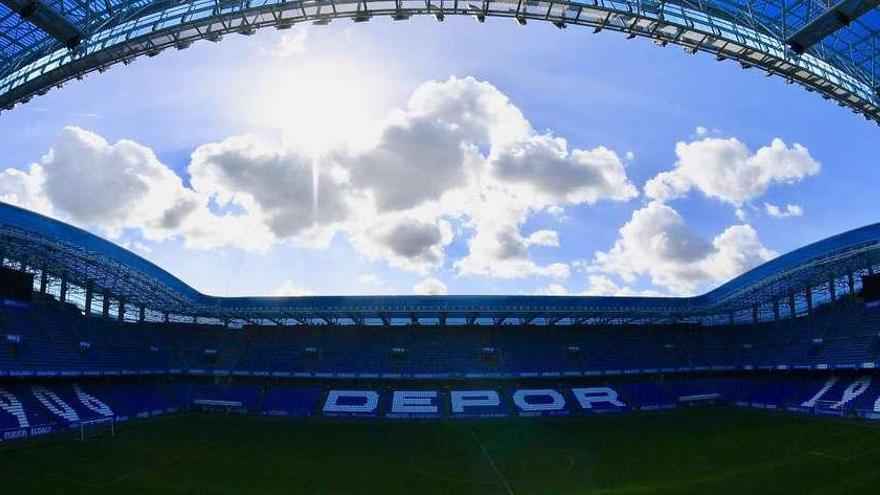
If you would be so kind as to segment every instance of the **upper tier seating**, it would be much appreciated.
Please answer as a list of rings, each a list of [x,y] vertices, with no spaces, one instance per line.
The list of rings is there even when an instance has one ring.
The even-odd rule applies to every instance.
[[[47,301],[30,304],[0,304],[0,375],[50,376],[67,375],[113,375],[175,373],[210,375],[385,377],[488,377],[568,376],[772,368],[805,369],[870,368],[880,361],[880,310],[849,302],[817,309],[812,316],[759,324],[706,326],[645,325],[589,326],[397,326],[388,328],[371,326],[249,326],[242,329],[187,323],[124,323],[97,317],[86,318],[73,306]]]

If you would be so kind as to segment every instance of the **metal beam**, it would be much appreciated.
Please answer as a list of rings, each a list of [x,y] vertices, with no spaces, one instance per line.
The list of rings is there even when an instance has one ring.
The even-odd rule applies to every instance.
[[[8,7],[20,16],[62,43],[69,48],[73,48],[80,44],[84,37],[84,33],[81,29],[51,7],[42,0],[0,0],[0,2]]]
[[[786,44],[796,53],[801,54],[813,46],[839,30],[848,26],[857,19],[880,4],[880,0],[841,0],[805,25],[786,40]]]

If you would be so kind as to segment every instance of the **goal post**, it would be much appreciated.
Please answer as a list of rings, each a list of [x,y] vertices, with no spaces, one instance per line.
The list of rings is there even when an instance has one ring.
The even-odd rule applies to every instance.
[[[82,421],[80,424],[80,440],[84,443],[87,439],[107,434],[111,436],[115,436],[115,418],[110,417],[86,421]]]

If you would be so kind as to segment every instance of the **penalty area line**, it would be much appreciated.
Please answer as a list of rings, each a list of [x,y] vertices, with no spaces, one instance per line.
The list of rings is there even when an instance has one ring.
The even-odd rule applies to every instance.
[[[484,455],[495,473],[502,483],[509,495],[514,495],[514,494],[507,480],[500,471],[494,461],[491,455],[485,447],[473,428],[469,426],[469,432]]]

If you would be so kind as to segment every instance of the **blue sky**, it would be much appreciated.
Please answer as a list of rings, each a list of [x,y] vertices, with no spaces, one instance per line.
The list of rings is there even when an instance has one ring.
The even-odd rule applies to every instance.
[[[523,27],[504,20],[447,19],[442,25],[428,18],[395,23],[381,18],[365,24],[342,22],[234,37],[135,62],[54,91],[0,117],[0,197],[75,223],[131,248],[204,292],[219,294],[513,293],[678,294],[701,292],[773,256],[845,230],[877,221],[878,127],[800,88],[731,63],[613,34],[573,28],[562,31],[536,22]],[[318,209],[314,211],[313,175],[319,176]]]

